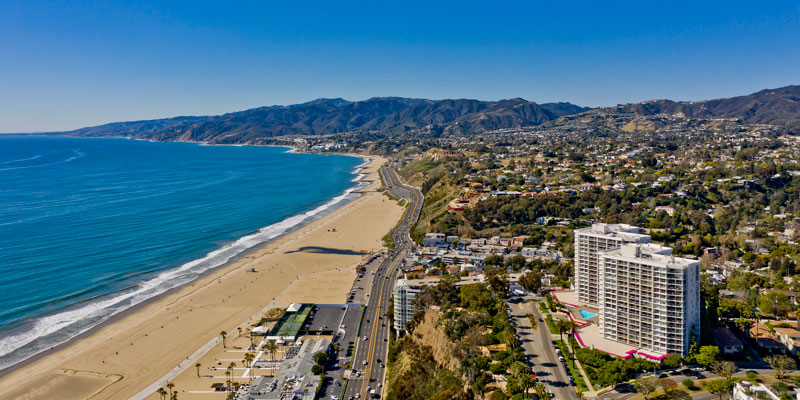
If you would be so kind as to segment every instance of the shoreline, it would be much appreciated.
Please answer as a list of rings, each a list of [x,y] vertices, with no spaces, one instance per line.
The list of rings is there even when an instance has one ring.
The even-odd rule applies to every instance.
[[[263,253],[268,249],[278,247],[283,243],[302,239],[306,236],[306,231],[317,229],[327,221],[340,219],[341,214],[352,214],[358,211],[359,205],[367,202],[368,198],[384,200],[382,194],[369,190],[380,184],[375,163],[383,164],[382,158],[372,158],[362,155],[346,154],[365,160],[354,171],[356,184],[348,189],[359,197],[338,202],[335,208],[326,210],[317,217],[306,220],[275,237],[255,245],[240,253],[221,265],[206,271],[190,282],[171,289],[116,314],[99,324],[57,346],[53,346],[52,350],[45,350],[0,372],[0,380],[11,379],[11,375],[16,375],[45,363],[50,366],[65,358],[64,353],[75,352],[76,347],[87,347],[86,339],[94,339],[113,327],[144,313],[156,306],[169,302],[173,304],[177,301],[175,297],[183,298],[200,289],[192,289],[198,287],[203,288],[212,284],[215,279],[220,281],[233,272],[241,272],[244,260],[255,258],[255,253]],[[346,265],[339,263],[319,271],[307,270],[296,270],[296,276],[313,274],[324,271],[345,270],[351,262]],[[99,372],[94,369],[72,368],[56,368],[56,373],[70,370]],[[261,305],[270,303],[269,299],[265,298],[257,303]],[[342,300],[349,288],[340,293]],[[373,238],[379,244],[381,234]],[[142,381],[142,388],[151,383]],[[282,285],[281,289],[288,289],[290,285]],[[246,323],[247,317],[237,323]],[[32,377],[27,381],[35,381],[36,377]],[[366,184],[358,189],[360,183]],[[0,398],[4,392],[0,389]],[[128,377],[123,372],[120,376]],[[385,229],[391,229],[392,224]],[[208,341],[208,336],[202,337]],[[53,358],[58,359],[53,363]]]
[[[195,282],[217,271],[230,266],[261,248],[281,239],[304,227],[333,213],[350,203],[357,200],[363,195],[362,190],[374,182],[366,179],[366,175],[360,173],[364,166],[369,164],[371,159],[367,156],[350,155],[350,156],[362,158],[364,163],[355,166],[353,172],[355,185],[346,189],[340,194],[320,205],[320,207],[339,197],[357,193],[357,197],[350,199],[344,199],[334,204],[331,209],[327,209],[295,225],[274,237],[253,245],[232,257],[220,265],[204,271],[193,279],[180,285],[176,286],[112,315],[95,325],[63,342],[42,350],[18,362],[4,368],[0,369],[0,379],[16,370],[37,361],[48,354],[59,351],[80,339],[89,336],[106,325],[111,324]],[[237,240],[251,235],[292,218],[304,214],[301,212],[236,239]],[[115,295],[113,292],[101,295],[101,297]],[[369,183],[361,188],[357,187],[363,183]],[[34,318],[41,318],[45,316],[38,316]],[[305,212],[317,209],[313,208]]]
[[[303,217],[300,221],[282,230],[274,236],[252,244],[232,256],[220,264],[201,272],[190,280],[161,292],[105,317],[100,321],[77,328],[80,332],[69,338],[52,338],[60,342],[51,346],[42,346],[37,350],[24,350],[20,360],[0,368],[0,378],[74,342],[119,319],[153,302],[202,278],[212,272],[226,267],[247,256],[258,249],[282,238],[330,214],[363,196],[362,191],[372,183],[362,171],[372,160],[371,156],[348,153],[340,153],[336,155],[359,158],[362,162],[350,171],[352,184],[336,195],[307,210],[301,210],[292,215],[239,237],[189,261],[170,269],[159,272],[127,288],[113,292],[104,293],[92,299],[82,302],[67,305],[64,309],[52,314],[46,314],[27,317],[26,320],[35,321],[73,310],[102,299],[114,298],[130,289],[159,278],[163,274],[178,270],[183,266],[204,259],[219,251],[229,249],[241,240],[257,235],[271,228],[276,229],[286,222],[299,217]],[[35,338],[24,344],[7,354],[12,354],[29,346],[39,338]],[[44,135],[34,135],[45,137],[62,137],[92,139],[107,139],[102,138]],[[288,148],[287,152],[303,153],[290,146],[269,146]],[[60,330],[42,336],[58,335],[64,331]],[[202,142],[174,142],[202,145]],[[79,324],[84,320],[78,319],[71,324]],[[24,351],[31,351],[26,355]],[[311,213],[321,208],[318,212]],[[63,329],[68,329],[70,325]]]

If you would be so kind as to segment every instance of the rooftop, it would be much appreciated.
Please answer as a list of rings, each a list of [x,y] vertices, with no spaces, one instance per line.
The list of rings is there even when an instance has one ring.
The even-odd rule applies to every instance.
[[[647,264],[660,264],[676,268],[686,268],[695,265],[699,265],[699,261],[686,258],[671,256],[672,248],[650,243],[644,244],[638,243],[622,244],[619,249],[613,249],[597,252],[604,256]]]
[[[649,241],[649,235],[643,233],[642,229],[638,227],[626,224],[618,224],[596,223],[592,225],[592,226],[575,230],[575,233],[588,234],[598,236],[616,237],[636,241]]]

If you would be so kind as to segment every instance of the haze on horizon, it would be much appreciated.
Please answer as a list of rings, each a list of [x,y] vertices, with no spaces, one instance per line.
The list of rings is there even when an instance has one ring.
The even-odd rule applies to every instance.
[[[567,5],[518,3],[494,7],[478,2],[347,3],[286,4],[242,3],[234,9],[203,1],[129,5],[122,2],[39,2],[15,1],[5,5],[0,20],[0,132],[30,132],[65,130],[111,122],[189,115],[213,115],[267,105],[299,103],[322,97],[360,100],[376,96],[495,99],[519,97],[538,102],[568,101],[583,106],[606,106],[652,99],[695,100],[743,95],[763,89],[800,83],[800,5],[787,1],[761,2],[756,8],[752,2],[687,2],[663,4],[571,2]]]

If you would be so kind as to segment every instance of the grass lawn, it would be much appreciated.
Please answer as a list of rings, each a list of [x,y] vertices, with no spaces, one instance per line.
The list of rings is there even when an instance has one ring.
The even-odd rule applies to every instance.
[[[551,334],[556,335],[560,334],[559,333],[558,329],[556,327],[551,315],[547,314],[545,318],[545,321]]]
[[[538,306],[541,312],[545,314],[549,313],[549,311],[546,306],[545,303],[539,301]]]

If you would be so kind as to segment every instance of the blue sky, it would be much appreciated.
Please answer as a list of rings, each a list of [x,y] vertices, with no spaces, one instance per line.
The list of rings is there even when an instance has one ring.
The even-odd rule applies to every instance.
[[[800,82],[800,6],[796,1],[726,2],[488,2],[383,1],[361,2],[235,2],[173,1],[157,2],[2,1],[0,9],[0,133],[62,130],[115,121],[223,113],[265,105],[298,103],[321,97],[340,97],[354,101],[376,96],[497,99],[519,97],[538,102],[567,101],[586,106],[602,106],[660,98],[695,100],[738,95]]]

